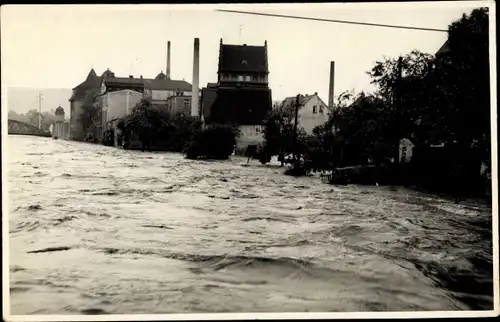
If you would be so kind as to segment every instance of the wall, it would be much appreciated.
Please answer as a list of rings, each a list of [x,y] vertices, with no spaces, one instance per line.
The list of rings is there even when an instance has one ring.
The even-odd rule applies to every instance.
[[[172,97],[170,101],[170,111],[172,114],[176,114],[180,112],[182,112],[186,114],[186,115],[190,115],[191,113],[191,98],[190,96],[186,97],[178,96],[180,97]]]
[[[122,91],[112,92],[107,94],[107,102],[104,102],[105,109],[103,109],[106,113],[104,119],[106,123],[111,120],[123,117],[129,114],[135,105],[143,98],[141,93],[129,90],[124,90]]]
[[[167,91],[163,90],[152,90],[151,92],[151,96],[152,100],[159,100],[163,101],[167,100],[167,98],[173,95],[174,95],[174,91],[170,90]]]
[[[80,123],[79,119],[83,112],[82,105],[83,107],[83,101],[74,101],[70,103],[70,139],[73,140],[83,140],[84,136],[83,129]]]
[[[329,117],[329,111],[326,104],[315,94],[299,111],[299,127],[302,127],[308,134],[312,134],[314,128],[327,122]],[[324,107],[323,108],[323,113],[320,113],[320,106]],[[313,112],[313,107],[316,106],[316,113]]]
[[[64,122],[59,121],[55,121],[57,122],[54,122],[52,130],[52,137],[54,138],[63,139],[64,137]]]
[[[236,141],[236,150],[245,149],[249,145],[261,145],[264,141],[263,130],[263,126],[257,125],[243,125],[239,127],[240,132],[240,136]]]

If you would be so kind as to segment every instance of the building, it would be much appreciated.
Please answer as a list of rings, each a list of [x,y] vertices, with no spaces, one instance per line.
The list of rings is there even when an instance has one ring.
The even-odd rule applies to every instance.
[[[450,51],[449,45],[449,41],[447,39],[445,42],[439,49],[435,54],[435,56],[440,56]]]
[[[113,103],[108,102],[124,102],[123,97],[129,97],[129,102],[136,101],[137,95],[131,92],[139,93],[143,96],[152,100],[153,106],[160,107],[166,107],[168,98],[175,95],[191,96],[192,90],[192,85],[183,80],[173,80],[170,76],[170,40],[168,46],[166,71],[167,75],[161,72],[153,79],[132,76],[126,77],[116,77],[114,73],[108,69],[99,77],[92,68],[85,81],[73,89],[72,95],[70,99],[71,104],[70,119],[70,139],[77,140],[84,140],[87,129],[83,128],[80,119],[83,114],[83,106],[86,99],[90,100],[86,103],[90,105],[95,98],[101,97],[97,103],[99,115],[95,118],[94,127],[91,131],[97,136],[101,136],[97,133],[105,131],[105,124],[103,120],[107,120],[114,115],[122,115],[123,108],[114,107]],[[102,106],[108,106],[106,112],[107,116],[102,115]],[[126,91],[118,94],[110,94],[110,93]],[[128,104],[125,109],[130,109]]]
[[[299,103],[298,118],[299,122],[298,125],[298,129],[303,128],[307,134],[313,134],[313,129],[318,126],[325,124],[328,120],[330,114],[330,110],[323,100],[319,97],[317,93],[310,95],[301,95],[299,99]],[[280,105],[281,108],[290,109],[295,110],[296,96],[292,97],[287,97]]]
[[[80,118],[83,114],[83,108],[84,102],[88,95],[92,95],[93,92],[99,91],[101,83],[101,77],[97,76],[96,72],[92,68],[85,81],[80,84],[72,89],[72,95],[69,100],[70,102],[70,131],[69,138],[72,140],[84,140],[85,133],[83,127],[81,123]]]
[[[192,85],[184,81],[174,80],[168,79],[162,71],[155,79],[146,79],[141,76],[137,78],[131,75],[128,77],[116,77],[114,73],[108,69],[99,77],[92,68],[85,82],[73,89],[73,94],[70,99],[71,105],[71,112],[70,116],[71,132],[70,138],[74,140],[84,140],[86,134],[90,133],[101,143],[103,133],[109,128],[108,124],[114,119],[126,116],[137,103],[144,97],[152,100],[153,106],[160,107],[166,107],[168,98],[175,95],[191,96]],[[86,99],[89,100],[89,104],[95,103],[97,110],[97,114],[90,129],[84,129],[79,119],[83,114],[83,106]]]
[[[144,79],[144,90],[145,96],[151,98],[153,106],[160,107],[165,107],[169,98],[173,96],[191,96],[192,92],[192,85],[187,82],[183,80],[174,80],[167,78],[167,75],[161,72],[153,79]]]
[[[185,95],[181,93],[177,94],[179,95],[170,96],[167,100],[167,104],[166,104],[168,112],[173,115],[181,113],[185,115],[191,115],[192,96],[190,95]]]
[[[143,98],[143,93],[129,89],[117,90],[119,91],[106,92],[96,97],[96,103],[99,107],[98,110],[99,114],[95,123],[97,130],[97,138],[100,143],[103,137],[102,136],[104,132],[110,129],[111,122],[118,119],[129,115],[136,104]]]
[[[237,141],[236,151],[240,152],[250,145],[257,145],[263,142],[262,124],[272,107],[271,91],[268,85],[268,78],[269,74],[267,48],[267,41],[261,46],[235,45],[223,44],[221,38],[219,50],[218,79],[217,84],[209,83],[202,91],[202,111],[204,119],[207,124],[235,124],[239,126],[241,134]]]
[[[68,139],[69,137],[69,123],[65,121],[65,117],[64,119],[65,114],[64,110],[60,105],[55,111],[55,115],[56,119],[53,125],[52,130],[52,136],[53,138],[64,139]]]

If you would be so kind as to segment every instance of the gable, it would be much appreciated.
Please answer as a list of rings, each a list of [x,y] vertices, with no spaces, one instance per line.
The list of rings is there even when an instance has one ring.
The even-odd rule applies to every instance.
[[[329,115],[330,111],[327,106],[323,101],[318,95],[311,95],[308,100],[305,104],[301,109],[299,113],[301,115],[306,115],[310,116],[319,117],[323,116],[326,117]],[[317,112],[318,113],[313,113],[314,106],[316,106]],[[320,107],[322,107],[324,113],[320,113]]]

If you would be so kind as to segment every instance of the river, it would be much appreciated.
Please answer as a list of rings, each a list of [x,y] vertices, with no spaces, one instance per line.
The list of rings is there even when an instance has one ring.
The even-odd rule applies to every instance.
[[[360,186],[333,186],[324,184],[316,177],[293,178],[283,175],[283,169],[273,165],[261,165],[255,160],[245,167],[246,159],[238,158],[216,162],[186,160],[181,154],[131,151],[84,143],[25,136],[8,136],[9,187],[10,275],[11,314],[145,314],[213,312],[321,312],[447,310],[493,310],[491,208],[478,202],[465,202],[457,205],[448,200],[403,188]]]

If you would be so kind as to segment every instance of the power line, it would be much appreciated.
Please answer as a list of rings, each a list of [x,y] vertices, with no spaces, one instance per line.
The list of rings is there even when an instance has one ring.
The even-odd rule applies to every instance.
[[[393,25],[381,24],[362,22],[351,21],[339,20],[328,19],[307,17],[295,16],[275,14],[263,13],[242,11],[232,10],[216,9],[216,11],[232,13],[236,13],[243,14],[264,16],[275,17],[296,19],[316,21],[324,22],[328,22],[348,24],[352,24],[368,26],[372,26],[390,28],[404,29],[411,30],[429,31],[440,32],[447,32],[447,30],[441,29],[430,28],[409,26]]]

